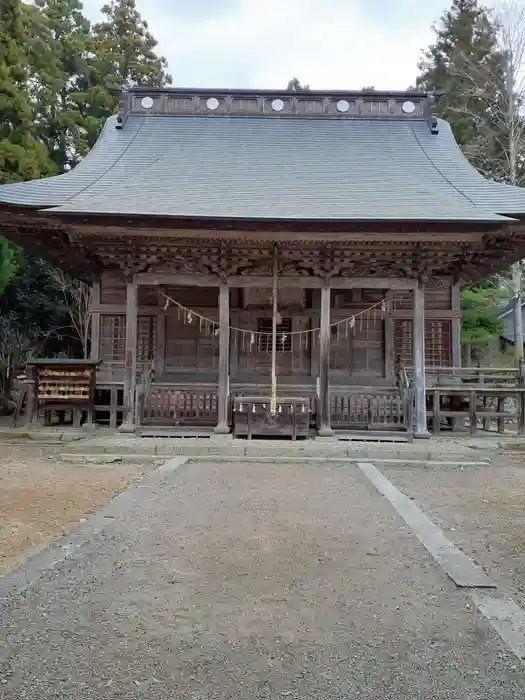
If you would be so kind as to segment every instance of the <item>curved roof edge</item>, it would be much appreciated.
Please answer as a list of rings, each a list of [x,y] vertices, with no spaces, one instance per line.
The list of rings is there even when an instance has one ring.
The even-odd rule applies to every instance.
[[[447,180],[476,206],[485,208],[503,216],[512,217],[525,217],[525,188],[515,186],[490,180],[483,175],[471,164],[462,151],[454,136],[449,122],[439,119],[439,137],[435,140],[426,139],[422,146],[429,158],[442,175]]]
[[[65,203],[101,178],[118,160],[129,146],[132,134],[128,132],[124,139],[117,128],[118,120],[117,116],[108,117],[94,146],[75,168],[67,173],[46,178],[7,184],[0,186],[0,203],[37,208],[58,206]],[[128,131],[134,131],[131,124]]]
[[[508,222],[515,218],[525,218],[525,189],[490,181],[471,166],[455,140],[449,123],[438,119],[439,133],[432,132],[423,120],[384,119],[379,115],[356,119],[292,118],[288,119],[216,116],[165,116],[153,115],[130,116],[123,125],[117,116],[108,119],[95,146],[71,172],[48,178],[0,186],[0,203],[58,213],[262,219],[362,220]],[[286,166],[275,171],[276,162]]]

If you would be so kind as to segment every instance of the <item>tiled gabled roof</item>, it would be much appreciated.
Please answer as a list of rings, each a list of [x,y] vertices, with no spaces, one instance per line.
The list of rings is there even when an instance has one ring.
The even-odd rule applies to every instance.
[[[525,190],[489,182],[470,166],[458,147],[446,122],[429,123],[426,106],[418,119],[390,110],[389,114],[372,113],[336,114],[326,93],[303,93],[304,100],[322,99],[324,113],[265,113],[264,103],[253,113],[207,112],[190,105],[192,112],[177,110],[150,113],[145,109],[131,107],[148,92],[143,88],[126,98],[136,100],[124,115],[109,119],[93,151],[71,172],[57,177],[0,187],[0,202],[38,208],[65,214],[70,213],[255,219],[497,222],[507,216],[525,216]],[[189,91],[171,90],[163,104],[187,104]],[[396,106],[403,96],[390,93],[386,103]],[[346,93],[337,93],[333,99],[342,100]],[[348,93],[348,104],[357,93]],[[152,91],[156,101],[163,95]],[[423,106],[427,97],[418,95]]]

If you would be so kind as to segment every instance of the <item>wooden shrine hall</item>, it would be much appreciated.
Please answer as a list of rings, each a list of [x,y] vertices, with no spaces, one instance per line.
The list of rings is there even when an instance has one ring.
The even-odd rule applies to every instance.
[[[433,367],[460,367],[460,284],[488,276],[525,256],[525,190],[485,180],[464,158],[447,123],[436,118],[433,96],[422,93],[175,89],[139,87],[122,93],[118,115],[108,120],[95,147],[74,170],[57,177],[0,186],[0,233],[93,285],[91,360],[97,364],[95,419],[132,433],[139,425],[204,427],[219,433],[274,430],[286,416],[295,415],[297,435],[331,436],[334,430],[377,429],[413,430],[416,437],[428,437],[426,390]]]

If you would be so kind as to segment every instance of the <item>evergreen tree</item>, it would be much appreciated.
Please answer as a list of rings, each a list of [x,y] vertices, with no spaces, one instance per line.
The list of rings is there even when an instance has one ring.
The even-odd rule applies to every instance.
[[[483,345],[503,331],[503,323],[499,316],[499,308],[504,299],[504,291],[497,284],[497,280],[491,279],[468,286],[463,292],[461,303],[462,313],[462,343],[472,345]]]
[[[38,137],[47,147],[60,173],[74,166],[87,149],[87,135],[89,131],[88,117],[83,114],[81,100],[85,83],[89,78],[88,53],[90,46],[90,24],[82,12],[82,3],[78,0],[35,0],[41,16],[40,40],[30,53],[34,75],[31,84],[31,93],[35,103]]]
[[[36,178],[53,173],[53,167],[45,147],[34,138],[33,111],[27,88],[29,75],[26,48],[28,37],[25,30],[27,17],[26,8],[19,0],[0,0],[0,184],[15,181]]]
[[[417,87],[438,94],[438,114],[451,123],[456,139],[474,165],[483,171],[487,171],[487,162],[493,154],[489,152],[494,146],[486,137],[491,111],[498,102],[504,85],[505,59],[498,45],[497,29],[485,8],[476,0],[453,0],[451,8],[442,16],[440,24],[434,27],[436,41],[426,52],[419,66],[421,72],[417,80]]]
[[[506,48],[501,45],[498,25],[486,9],[476,0],[453,0],[452,6],[443,16],[439,25],[434,28],[436,39],[426,52],[419,66],[421,72],[417,80],[417,88],[436,93],[438,114],[450,123],[457,141],[470,162],[488,178],[509,181],[505,166],[509,161],[505,141],[508,128],[501,116],[507,113],[508,82],[507,77],[508,58]],[[502,297],[502,289],[493,281],[464,288],[462,292],[462,343],[467,361],[475,351],[500,334],[502,324],[498,319],[498,302]]]
[[[0,297],[16,275],[19,269],[20,251],[9,243],[6,238],[0,237]]]
[[[116,110],[121,90],[137,85],[160,87],[171,83],[172,77],[166,72],[167,62],[165,58],[157,56],[155,50],[158,43],[149,31],[147,22],[142,18],[136,7],[135,0],[112,0],[101,8],[105,19],[93,27],[93,48],[94,54],[92,84],[106,93],[105,100],[99,93],[98,104],[107,117]]]
[[[310,86],[301,84],[298,78],[294,76],[290,81],[289,79],[286,90],[291,91],[306,91],[310,90]]]

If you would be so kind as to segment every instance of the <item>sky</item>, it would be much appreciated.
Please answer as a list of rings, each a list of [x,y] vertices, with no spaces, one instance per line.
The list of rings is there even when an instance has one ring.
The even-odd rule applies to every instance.
[[[292,0],[137,0],[137,6],[159,44],[157,52],[167,58],[175,87],[240,88],[283,88],[294,75],[314,89],[360,89],[365,86],[373,86],[377,89],[403,90],[414,84],[421,50],[432,42],[431,26],[452,3],[440,0]],[[85,12],[93,22],[97,20],[101,0],[84,0]]]

